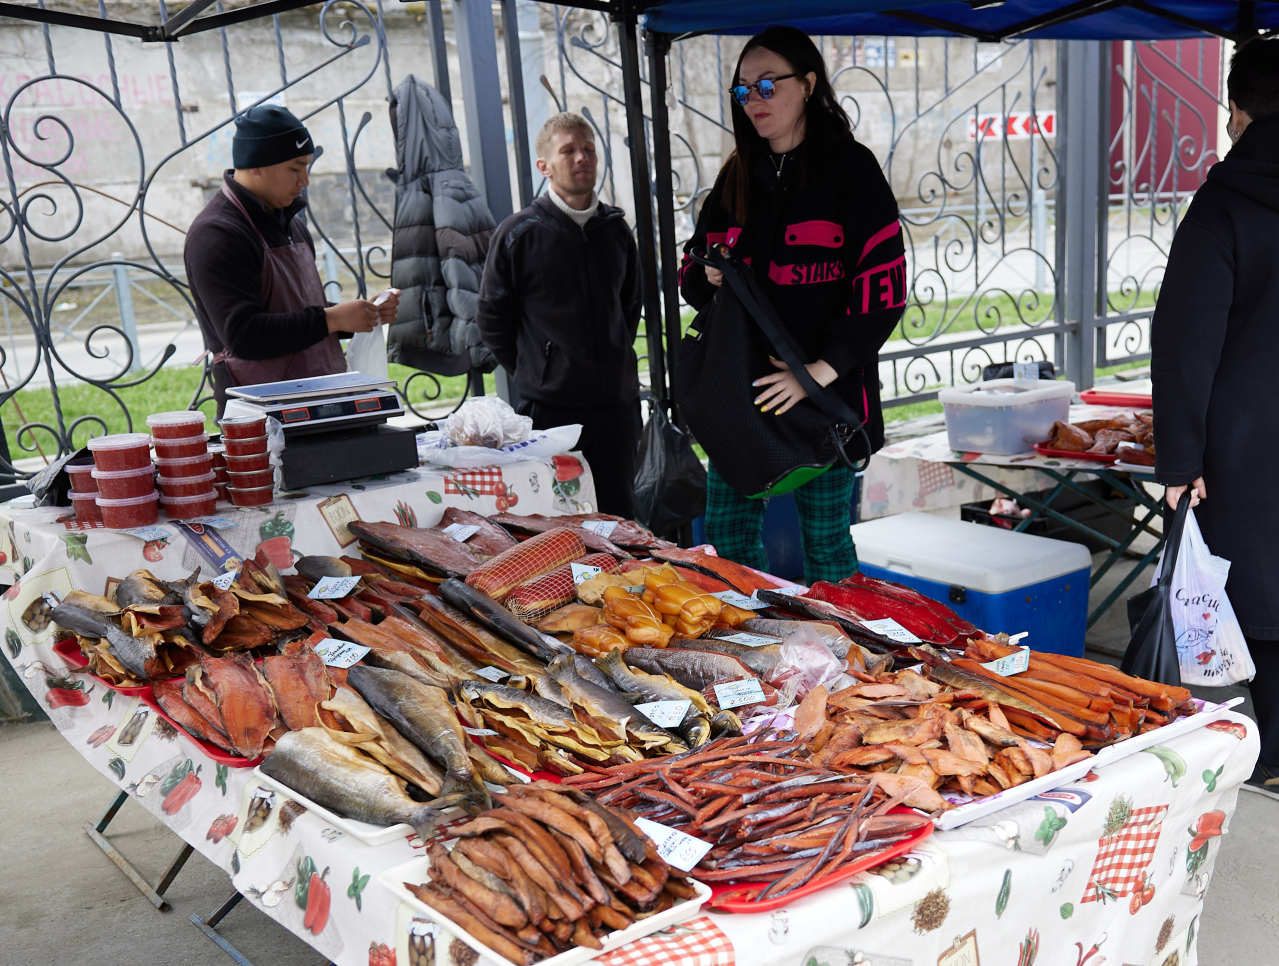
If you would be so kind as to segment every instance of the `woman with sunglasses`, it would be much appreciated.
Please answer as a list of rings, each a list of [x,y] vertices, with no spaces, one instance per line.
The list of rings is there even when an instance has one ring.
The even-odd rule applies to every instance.
[[[703,204],[693,237],[687,242],[680,280],[683,298],[698,311],[706,307],[723,281],[722,273],[690,259],[688,252],[722,244],[750,266],[809,361],[806,369],[819,385],[830,387],[863,418],[872,452],[883,445],[884,430],[879,398],[877,355],[903,313],[907,284],[903,243],[896,202],[873,154],[854,139],[848,118],[837,102],[818,48],[803,31],[776,25],[750,38],[740,55],[729,92],[736,146]],[[807,581],[840,580],[858,569],[849,527],[855,477],[848,467],[840,463],[794,491],[800,518]],[[736,491],[715,470],[716,453],[710,452],[706,516],[707,539],[724,556],[755,568],[768,569],[762,536],[765,503]],[[759,390],[755,402],[764,412],[781,415],[806,397],[805,390],[783,362],[772,358],[770,371],[740,373]],[[846,448],[852,460],[867,455],[857,434]]]

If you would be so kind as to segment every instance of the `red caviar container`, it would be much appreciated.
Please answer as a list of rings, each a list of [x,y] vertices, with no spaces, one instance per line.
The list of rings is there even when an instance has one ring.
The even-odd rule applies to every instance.
[[[230,502],[230,493],[227,485],[223,484],[217,484],[215,487],[215,491],[219,500],[226,502]]]
[[[184,439],[205,434],[205,415],[196,409],[188,411],[176,411],[152,414],[145,419],[154,440]]]
[[[270,467],[269,454],[264,451],[257,454],[245,456],[235,456],[228,454],[226,458],[227,472],[232,473],[242,473],[263,470]]]
[[[208,452],[212,455],[214,468],[226,468],[225,446],[220,442],[208,444]]]
[[[186,498],[207,495],[213,488],[215,481],[214,473],[210,472],[198,476],[174,477],[160,476],[158,479],[162,500],[170,500],[176,498]]]
[[[157,459],[156,463],[160,476],[172,479],[182,477],[203,476],[213,471],[212,455],[206,453],[201,455],[175,459]]]
[[[268,485],[259,487],[244,489],[229,487],[228,492],[234,505],[244,507],[252,507],[268,505],[273,501],[273,486]]]
[[[96,491],[92,493],[73,491],[70,495],[74,506],[76,520],[80,522],[102,522],[102,515],[97,503],[97,496]]]
[[[209,488],[206,492],[186,497],[161,498],[161,504],[170,518],[177,519],[186,519],[214,514],[217,495],[215,490]]]
[[[244,472],[229,472],[229,486],[238,489],[249,489],[272,485],[274,481],[274,470],[268,467],[267,469]]]
[[[207,455],[208,451],[208,437],[202,433],[188,437],[156,439],[154,441],[157,459],[166,460],[172,460]]]
[[[97,504],[101,511],[103,524],[108,528],[125,529],[140,527],[154,524],[158,518],[159,505],[158,492],[154,490],[144,496],[117,499],[97,498]]]
[[[99,495],[109,500],[125,499],[145,496],[155,490],[153,467],[149,463],[145,467],[135,470],[108,471],[94,469],[91,475],[96,484]]]
[[[224,438],[223,443],[228,463],[230,469],[230,458],[235,457],[241,457],[262,454],[267,452],[267,438],[265,434],[260,436],[248,438]]]
[[[95,468],[92,462],[69,463],[64,468],[68,475],[72,492],[88,495],[97,494],[97,484],[92,475]]]
[[[92,453],[95,467],[106,471],[137,470],[150,465],[151,459],[150,452],[151,438],[146,434],[140,433],[109,434],[88,440],[88,447]]]
[[[266,415],[261,416],[242,416],[228,417],[219,421],[219,426],[224,440],[237,439],[251,439],[266,436]]]

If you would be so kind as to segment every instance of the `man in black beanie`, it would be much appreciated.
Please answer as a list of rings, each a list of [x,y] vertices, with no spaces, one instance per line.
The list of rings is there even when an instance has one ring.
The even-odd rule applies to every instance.
[[[309,132],[297,117],[279,105],[254,106],[235,118],[236,131],[232,147],[233,169],[225,172],[222,186],[190,226],[184,248],[184,262],[206,348],[212,355],[212,371],[219,416],[224,408],[228,387],[331,374],[347,369],[338,336],[367,331],[394,320],[398,301],[394,291],[376,304],[363,298],[329,306],[315,262],[315,247],[304,221],[305,193],[315,149]]]

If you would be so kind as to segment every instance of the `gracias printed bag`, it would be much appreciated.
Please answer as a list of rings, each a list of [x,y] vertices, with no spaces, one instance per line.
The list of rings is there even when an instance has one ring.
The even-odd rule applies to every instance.
[[[674,375],[675,399],[695,439],[703,446],[719,474],[741,494],[759,499],[787,493],[812,480],[839,462],[857,471],[863,470],[871,449],[864,422],[838,394],[817,384],[807,372],[800,350],[747,265],[716,250],[710,254],[692,253],[695,260],[724,273],[724,281],[707,307],[696,318],[681,343]],[[783,415],[762,413],[753,401],[759,390],[750,383],[761,374],[775,371],[769,360],[770,355],[784,360],[808,395]]]

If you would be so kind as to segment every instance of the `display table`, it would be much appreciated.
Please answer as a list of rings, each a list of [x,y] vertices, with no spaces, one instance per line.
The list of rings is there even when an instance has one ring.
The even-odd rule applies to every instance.
[[[1153,466],[1147,470],[1117,469],[1092,460],[1045,456],[1034,452],[1006,455],[960,452],[951,448],[946,430],[892,444],[876,454],[876,458],[891,463],[915,461],[921,479],[928,473],[937,487],[957,473],[1014,500],[1033,512],[1014,528],[1022,532],[1038,520],[1049,518],[1106,547],[1109,553],[1090,575],[1095,586],[1116,563],[1129,556],[1137,556],[1137,563],[1087,617],[1090,628],[1110,606],[1122,598],[1144,569],[1156,562],[1163,545],[1162,531],[1150,525],[1162,513],[1162,499],[1142,485],[1153,482]],[[1122,521],[1124,532],[1119,538],[1102,533],[1055,509],[1054,502],[1065,493],[1073,493]],[[1125,512],[1079,484],[1088,479],[1098,479],[1133,503],[1133,511]],[[1071,405],[1069,417],[1070,422],[1113,416],[1132,409],[1086,405]],[[1154,545],[1139,553],[1129,548],[1144,533],[1154,538]],[[1051,492],[1042,501],[1031,495],[1047,489]]]
[[[1182,966],[1195,962],[1193,935],[1226,821],[1259,750],[1255,727],[1242,716],[1222,711],[1213,724],[1099,771],[1062,793],[934,837],[884,874],[866,874],[767,915],[704,915],[612,953],[604,960],[613,966],[647,964],[846,964],[858,950],[873,964],[937,964],[1044,963],[1162,963],[1175,947]],[[471,961],[450,955],[451,938],[398,900],[384,884],[383,873],[421,854],[424,844],[412,835],[371,846],[263,785],[251,769],[220,766],[138,702],[86,679],[71,678],[52,648],[53,632],[32,604],[44,590],[100,589],[106,579],[145,564],[161,579],[189,573],[184,537],[176,536],[148,558],[141,540],[104,531],[71,529],[50,510],[8,512],[12,545],[21,549],[23,580],[5,596],[5,654],[66,740],[109,780],[229,875],[237,892],[339,965],[422,964],[408,949],[432,933],[437,964]],[[496,497],[452,492],[439,474],[422,471],[349,493],[362,518],[381,519],[399,505],[427,524],[449,503],[491,511]],[[335,492],[317,491],[265,513],[245,511],[227,540],[249,552],[252,532],[280,512],[293,526],[289,545],[294,552],[333,553],[340,549],[316,506]],[[546,512],[574,497],[556,494],[554,467],[538,463],[509,467],[499,475],[517,494],[520,509]]]

